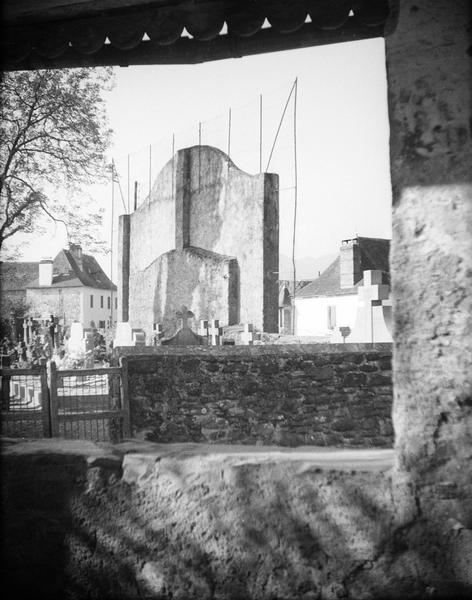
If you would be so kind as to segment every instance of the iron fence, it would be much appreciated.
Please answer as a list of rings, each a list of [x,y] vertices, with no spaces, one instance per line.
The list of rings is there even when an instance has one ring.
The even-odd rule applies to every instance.
[[[50,389],[51,427],[53,436],[69,439],[89,439],[95,441],[110,441],[115,442],[129,436],[129,412],[127,398],[123,392],[122,377],[122,371],[120,367],[72,370],[57,370],[55,363],[50,362]]]
[[[51,361],[48,369],[45,363],[36,368],[21,369],[5,368],[0,369],[1,391],[1,436],[31,438],[54,437],[118,442],[129,435],[129,404],[127,394],[127,382],[123,376],[123,369],[119,367],[89,369],[57,370],[55,363]]]
[[[49,437],[51,433],[51,426],[46,364],[44,363],[35,368],[24,369],[4,368],[0,369],[1,401],[1,435],[8,437]]]

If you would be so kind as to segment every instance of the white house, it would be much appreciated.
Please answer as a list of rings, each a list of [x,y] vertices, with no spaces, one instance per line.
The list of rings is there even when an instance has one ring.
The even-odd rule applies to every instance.
[[[328,336],[334,341],[354,341],[353,337],[349,338],[349,334],[354,331],[356,322],[359,318],[359,306],[364,305],[366,296],[358,293],[364,285],[364,272],[369,271],[367,284],[380,286],[381,295],[377,298],[380,290],[376,288],[377,297],[372,294],[373,302],[382,304],[382,310],[389,311],[385,308],[389,302],[389,240],[385,239],[359,237],[342,241],[339,255],[319,277],[306,285],[297,292],[294,303],[295,311],[295,335]],[[374,339],[371,332],[364,340],[365,334],[356,334],[356,341],[388,341],[388,336],[382,328],[381,339]],[[373,276],[370,272],[375,272]]]
[[[61,250],[54,259],[44,259],[37,263],[28,263],[29,281],[21,280],[22,290],[14,289],[16,299],[23,295],[27,308],[28,314],[39,319],[48,320],[52,314],[62,324],[68,326],[75,321],[79,321],[86,327],[104,328],[112,323],[116,323],[117,305],[116,287],[106,275],[94,257],[83,253],[80,245],[70,244],[69,249]],[[10,276],[17,270],[24,272],[23,263],[2,263],[2,270]]]

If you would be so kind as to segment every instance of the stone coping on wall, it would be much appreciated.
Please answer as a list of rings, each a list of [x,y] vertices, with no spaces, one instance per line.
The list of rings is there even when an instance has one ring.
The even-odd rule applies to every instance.
[[[124,356],[136,358],[144,358],[156,356],[189,355],[193,356],[218,357],[233,357],[262,356],[266,355],[285,356],[305,354],[344,354],[374,352],[391,356],[393,343],[347,343],[343,344],[300,344],[280,345],[274,344],[266,345],[238,346],[232,345],[224,346],[137,346],[118,347],[113,350],[115,359]]]
[[[222,461],[240,465],[276,462],[302,463],[318,469],[353,472],[386,471],[393,466],[394,449],[380,448],[358,449],[346,449],[306,446],[291,448],[278,446],[209,444],[201,443],[156,443],[131,439],[115,444],[82,440],[53,439],[21,439],[2,437],[0,440],[1,452],[4,457],[12,456],[37,457],[40,462],[54,462],[56,457],[74,456],[83,458],[90,464],[111,461],[121,461],[124,470],[129,472],[123,476],[130,482],[134,479],[134,467],[138,464],[150,464],[165,459],[180,461],[200,459]]]

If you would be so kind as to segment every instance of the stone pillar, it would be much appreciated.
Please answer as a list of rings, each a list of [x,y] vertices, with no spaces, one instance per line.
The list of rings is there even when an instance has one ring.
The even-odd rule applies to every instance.
[[[178,251],[190,246],[190,217],[191,175],[191,149],[179,150],[177,157],[175,204],[175,247]]]
[[[277,174],[264,173],[264,216],[263,239],[263,269],[264,273],[263,294],[263,330],[266,332],[278,332],[278,288],[279,254],[279,178]]]
[[[129,321],[129,287],[130,265],[130,214],[124,214],[119,216],[119,237],[118,246],[120,250],[118,258],[118,309],[117,322]],[[113,296],[111,300],[113,303]],[[113,311],[113,306],[111,312]]]
[[[421,516],[439,545],[448,543],[440,569],[448,569],[450,581],[472,584],[472,573],[463,566],[464,544],[472,545],[472,537],[459,532],[472,529],[472,205],[471,76],[470,3],[466,0],[401,0],[398,25],[394,33],[385,39],[389,97],[391,172],[393,191],[393,239],[391,256],[394,329],[394,410],[397,498],[404,523],[416,515]]]

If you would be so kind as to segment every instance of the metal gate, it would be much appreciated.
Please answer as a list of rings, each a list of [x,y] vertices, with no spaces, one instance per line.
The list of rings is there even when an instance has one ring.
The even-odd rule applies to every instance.
[[[116,442],[130,436],[129,404],[127,390],[127,379],[122,377],[123,371],[121,367],[112,367],[87,369],[57,370],[55,363],[51,361],[48,370],[45,364],[33,369],[1,369],[1,415],[2,435],[12,437],[59,437],[69,439],[85,439],[95,441],[109,441]]]
[[[33,438],[50,437],[51,431],[48,384],[46,362],[35,368],[19,369],[6,367],[0,370],[1,394],[1,435],[8,437],[26,437]]]

